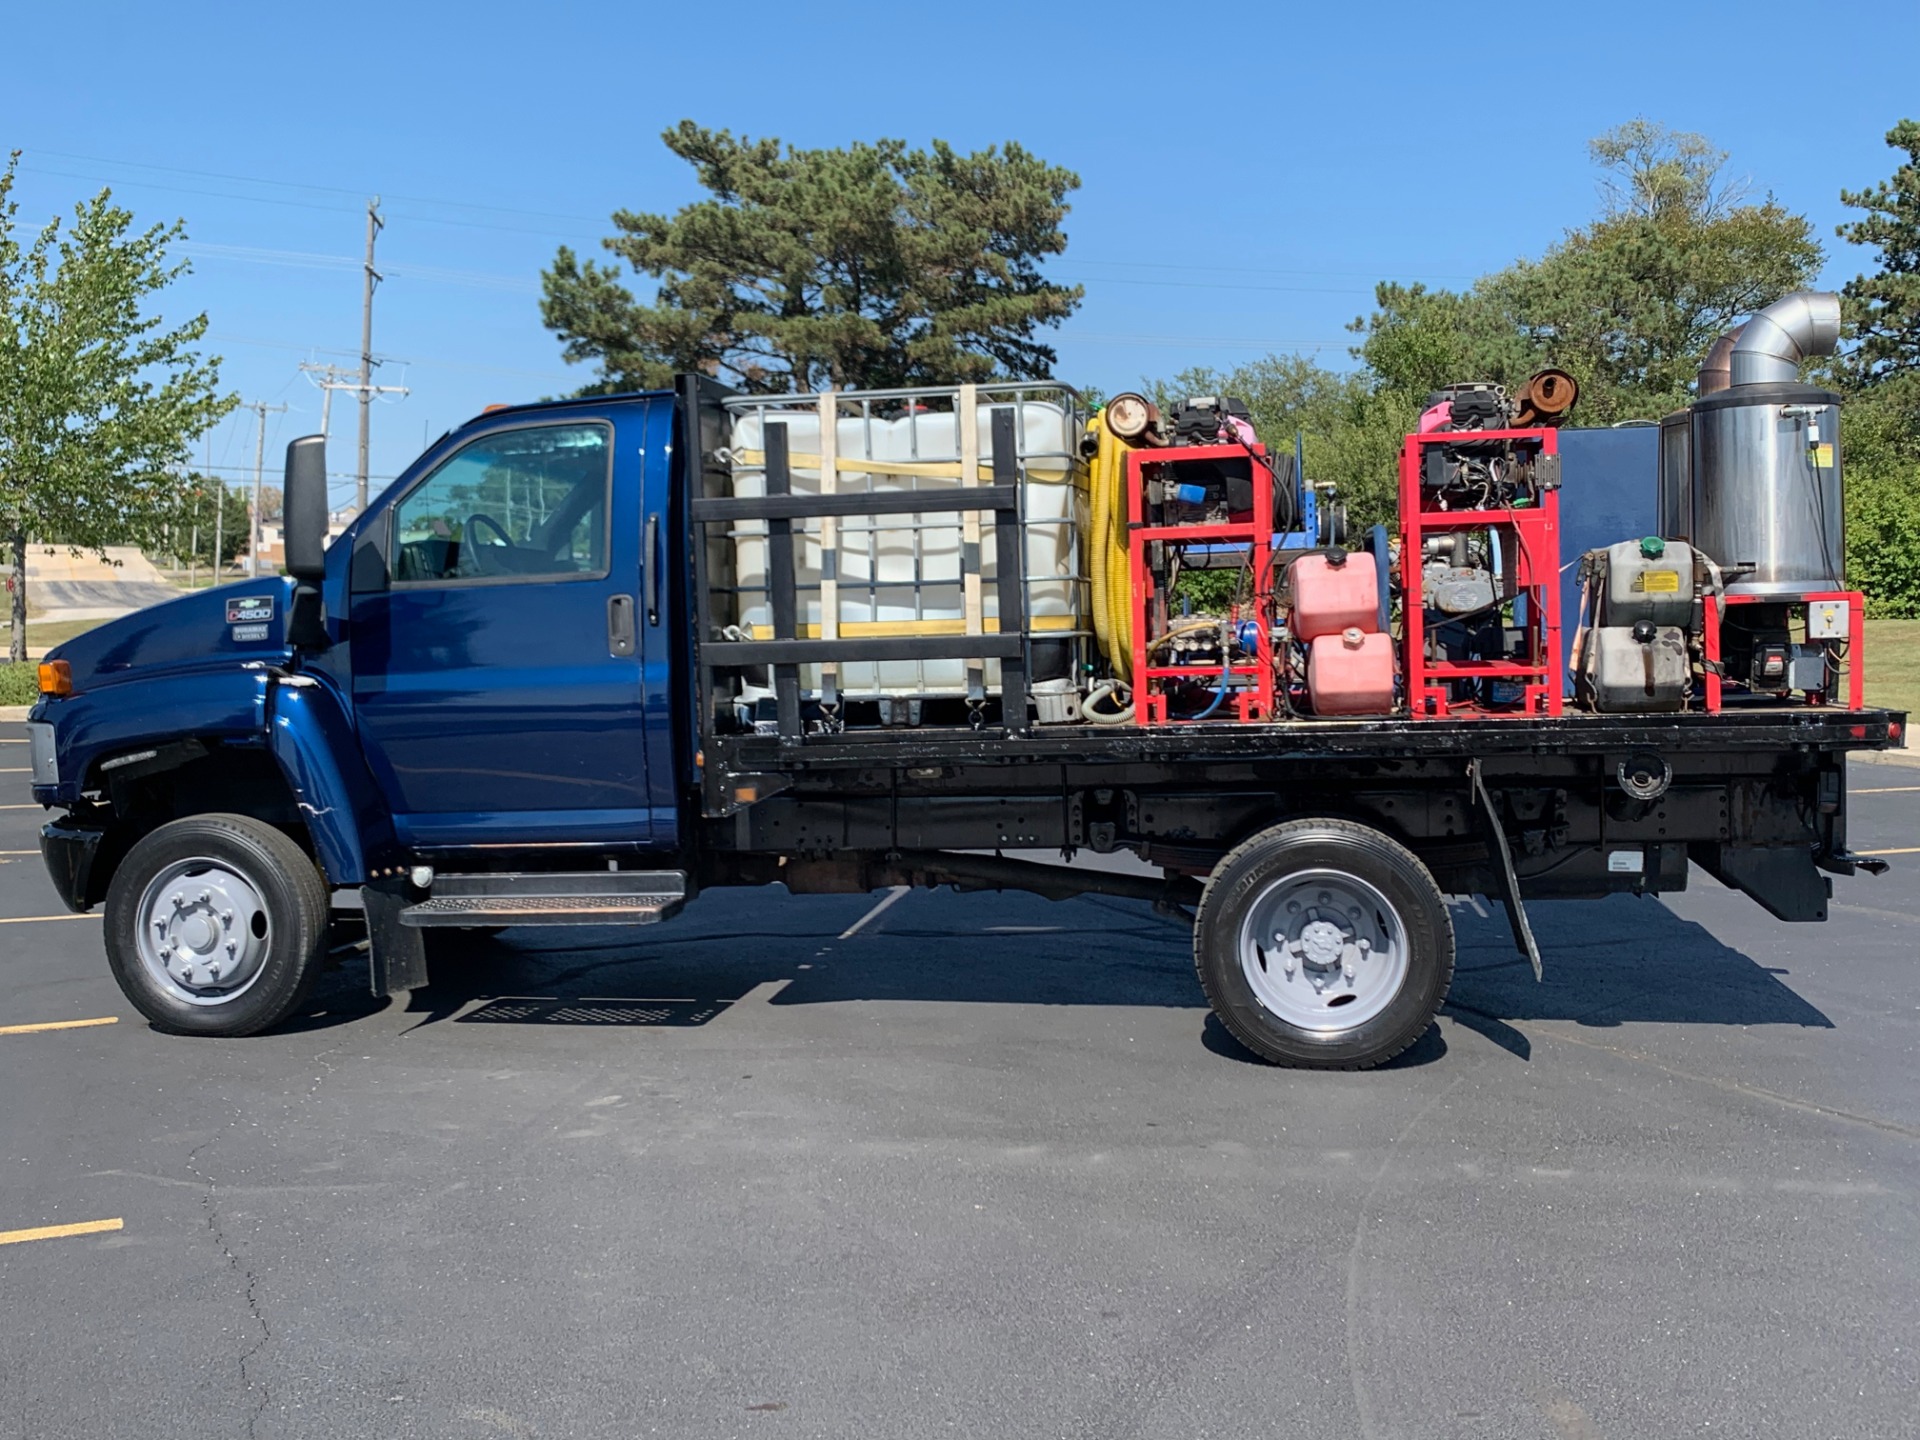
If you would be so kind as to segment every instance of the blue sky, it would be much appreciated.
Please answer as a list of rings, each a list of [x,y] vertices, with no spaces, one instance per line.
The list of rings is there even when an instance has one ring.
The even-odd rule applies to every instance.
[[[1277,349],[1344,361],[1345,323],[1366,309],[1377,278],[1454,285],[1548,245],[1597,203],[1586,139],[1635,114],[1705,133],[1731,154],[1730,169],[1814,219],[1836,284],[1863,266],[1831,233],[1845,213],[1837,194],[1892,172],[1883,132],[1920,106],[1910,61],[1920,50],[1920,4],[1647,4],[1494,10],[1417,4],[1147,6],[1122,0],[1091,7],[756,4],[408,5],[355,9],[186,4],[27,6],[10,18],[0,144],[26,151],[17,195],[33,224],[108,183],[142,221],[186,219],[195,272],[166,304],[206,311],[230,387],[293,409],[268,421],[269,450],[319,426],[320,397],[296,368],[302,359],[351,364],[357,351],[363,204],[378,192],[387,214],[375,335],[381,378],[413,392],[374,411],[372,474],[392,476],[432,437],[490,403],[558,393],[588,377],[565,367],[537,315],[537,276],[560,242],[594,252],[615,207],[670,210],[695,197],[690,174],[657,140],[679,118],[816,147],[889,135],[974,148],[1011,138],[1082,175],[1057,276],[1087,284],[1086,305],[1057,335],[1062,377],[1112,390],[1196,364],[1226,366]],[[242,413],[213,434],[213,462],[233,478],[252,462],[253,417]],[[355,419],[345,397],[333,413],[333,468],[351,470]]]

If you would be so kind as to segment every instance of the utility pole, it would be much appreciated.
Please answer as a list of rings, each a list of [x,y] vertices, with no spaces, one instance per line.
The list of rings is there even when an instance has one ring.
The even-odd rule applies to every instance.
[[[221,556],[223,539],[224,499],[227,489],[226,480],[213,475],[211,456],[211,433],[209,430],[205,445],[205,467],[208,475],[219,486],[216,497],[216,513],[210,579],[212,584],[217,584],[222,566]]]
[[[241,406],[255,412],[257,419],[256,463],[251,520],[251,540],[248,571],[251,577],[258,577],[261,539],[261,518],[263,495],[265,420],[267,414],[285,412],[288,408],[287,404],[270,405],[262,401],[254,401]]]
[[[330,411],[332,394],[337,391],[352,392],[363,396],[391,394],[403,397],[410,393],[408,387],[395,385],[364,385],[361,377],[366,371],[315,362],[301,362],[299,367],[323,394],[322,424],[321,433],[324,438],[330,436]],[[360,495],[360,508],[364,508],[367,473],[365,461],[365,411],[363,407],[363,423],[361,465],[358,475]]]
[[[336,390],[359,390],[356,378],[359,372],[355,369],[328,364],[323,365],[316,362],[300,362],[299,368],[323,394],[323,404],[321,433],[324,439],[330,436],[330,411],[332,395]]]
[[[363,282],[362,340],[359,379],[359,419],[356,482],[356,503],[358,511],[364,511],[368,502],[370,411],[372,396],[372,310],[375,287],[381,278],[374,267],[375,241],[383,222],[379,214],[377,196],[368,201],[366,247]]]

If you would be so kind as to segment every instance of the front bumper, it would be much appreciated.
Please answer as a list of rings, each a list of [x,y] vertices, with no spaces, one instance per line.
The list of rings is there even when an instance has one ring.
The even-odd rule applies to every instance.
[[[47,823],[41,831],[41,852],[51,879],[63,902],[72,912],[85,913],[92,905],[89,888],[95,861],[105,833],[103,828],[67,817]]]

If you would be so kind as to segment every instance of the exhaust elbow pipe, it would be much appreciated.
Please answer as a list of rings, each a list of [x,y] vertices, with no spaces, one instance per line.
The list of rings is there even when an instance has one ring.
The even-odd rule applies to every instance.
[[[1731,383],[1730,372],[1730,358],[1734,345],[1744,331],[1745,325],[1739,325],[1728,330],[1715,340],[1703,360],[1697,376],[1696,395],[1704,397],[1727,389]]]
[[[1806,358],[1833,354],[1838,344],[1841,322],[1840,298],[1836,293],[1800,291],[1785,296],[1753,315],[1737,334],[1728,353],[1729,382],[1733,387],[1766,383],[1791,383],[1799,379],[1798,366]]]

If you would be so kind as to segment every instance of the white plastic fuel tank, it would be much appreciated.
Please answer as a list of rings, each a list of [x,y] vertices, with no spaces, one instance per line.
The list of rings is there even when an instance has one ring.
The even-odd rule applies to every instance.
[[[1064,677],[1088,600],[1076,519],[1077,428],[1068,393],[1055,387],[980,387],[975,418],[980,484],[991,483],[994,411],[1012,408],[1022,503],[1028,627],[1035,637],[1032,683]],[[966,633],[962,516],[956,511],[838,518],[837,524],[837,616],[839,637],[952,636]],[[963,483],[955,388],[899,396],[847,392],[836,399],[837,492],[958,490]],[[817,395],[730,399],[731,431],[728,447],[734,496],[765,495],[767,426],[786,424],[790,489],[797,494],[819,494],[821,486],[821,423]],[[852,662],[839,666],[837,689],[847,699],[965,697],[968,660]],[[757,638],[772,637],[772,608],[767,586],[769,537],[765,522],[743,520],[729,530],[739,605],[736,623]],[[795,521],[794,557],[801,639],[822,636],[822,522]],[[979,512],[983,630],[997,632],[999,613],[994,513]],[[820,669],[800,667],[802,691],[819,693]],[[988,660],[983,675],[989,693],[999,686],[999,662]],[[1040,644],[1049,633],[1062,637],[1058,648]],[[747,686],[743,700],[772,693]]]

